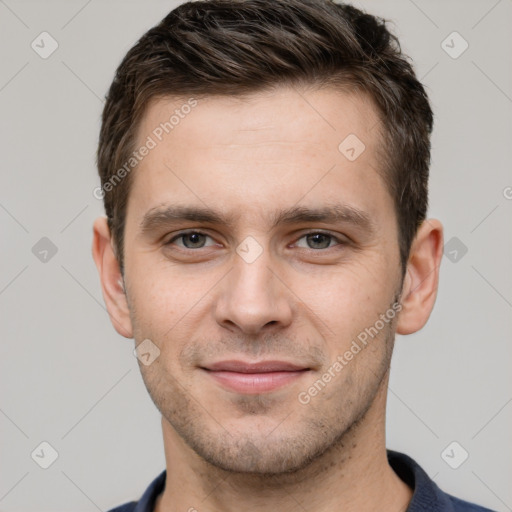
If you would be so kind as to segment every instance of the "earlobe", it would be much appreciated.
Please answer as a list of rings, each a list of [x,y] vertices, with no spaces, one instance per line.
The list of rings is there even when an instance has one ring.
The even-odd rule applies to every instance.
[[[129,311],[123,280],[120,270],[119,264],[114,251],[109,228],[105,217],[100,217],[95,220],[93,228],[93,236],[92,253],[99,274],[104,300],[112,323],[117,332],[121,335],[127,338],[133,338],[133,333]]]
[[[420,227],[412,244],[402,291],[402,309],[397,321],[396,332],[402,335],[410,334],[418,331],[425,325],[432,311],[436,299],[439,279],[439,269],[443,253],[443,226],[437,219],[429,219],[424,221]]]

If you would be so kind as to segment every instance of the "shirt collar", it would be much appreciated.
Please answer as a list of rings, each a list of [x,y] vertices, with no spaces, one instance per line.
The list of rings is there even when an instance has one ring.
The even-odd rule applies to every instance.
[[[406,455],[388,449],[387,454],[389,464],[395,472],[413,491],[413,496],[406,512],[442,511],[449,511],[453,509],[449,499],[430,478],[426,473],[413,459]],[[153,481],[146,490],[132,512],[153,512],[156,501],[160,493],[164,490],[166,478],[166,470],[163,470]]]

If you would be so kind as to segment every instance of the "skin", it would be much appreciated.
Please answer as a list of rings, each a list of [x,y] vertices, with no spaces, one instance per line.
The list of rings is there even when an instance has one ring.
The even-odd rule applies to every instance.
[[[156,503],[156,512],[293,510],[404,511],[413,493],[388,466],[385,444],[385,411],[389,367],[395,333],[410,334],[424,327],[436,300],[444,230],[439,220],[430,219],[421,225],[412,246],[404,280],[401,272],[394,205],[378,169],[379,121],[370,99],[330,89],[297,90],[283,87],[241,98],[205,97],[140,163],[134,173],[126,217],[124,286],[105,217],[94,222],[93,254],[100,276],[104,298],[115,329],[138,344],[149,338],[161,352],[151,365],[138,364],[149,393],[161,413],[167,472],[166,487]],[[225,390],[200,367],[228,358],[247,361],[284,360],[310,369],[279,390],[254,395]],[[373,231],[343,221],[313,222],[273,225],[270,213],[295,206],[315,208],[342,203],[364,211],[373,223]],[[375,323],[401,297],[401,311],[305,405],[297,396],[311,387],[351,345],[357,335]],[[141,222],[150,210],[176,204],[213,208],[225,215],[233,214],[233,225],[183,220],[141,232]],[[140,143],[187,100],[168,98],[151,102],[137,133]],[[367,147],[355,161],[349,161],[337,148],[349,134],[355,134]],[[249,264],[235,250],[251,235],[263,252]],[[175,238],[181,230],[198,229],[207,236]],[[333,238],[308,236],[320,231]]]

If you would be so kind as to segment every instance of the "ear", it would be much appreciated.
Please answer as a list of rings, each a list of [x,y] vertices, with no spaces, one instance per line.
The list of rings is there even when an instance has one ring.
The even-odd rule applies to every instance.
[[[106,217],[100,217],[95,220],[93,227],[93,236],[92,253],[100,278],[104,300],[112,323],[117,332],[121,335],[127,338],[133,338],[133,333],[128,304],[118,261],[115,254],[112,240]]]
[[[443,253],[443,226],[437,219],[427,219],[421,225],[412,244],[402,290],[402,309],[398,317],[396,328],[396,333],[403,335],[414,333],[421,329],[426,323],[431,313],[436,299],[439,279],[439,270]]]

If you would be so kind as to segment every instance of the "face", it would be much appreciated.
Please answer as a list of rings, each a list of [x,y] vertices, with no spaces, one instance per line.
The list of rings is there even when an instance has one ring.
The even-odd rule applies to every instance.
[[[168,432],[209,462],[226,470],[257,473],[277,473],[297,470],[326,451],[363,418],[384,383],[392,350],[397,295],[401,288],[398,239],[393,202],[379,173],[377,147],[379,140],[377,114],[367,98],[331,90],[301,91],[284,88],[243,98],[212,97],[198,101],[193,108],[183,108],[187,100],[163,99],[150,104],[138,132],[140,146],[151,136],[156,144],[133,172],[125,229],[125,283],[135,343],[149,339],[161,353],[150,365],[139,364],[147,390],[169,427]],[[160,142],[153,132],[177,110],[183,114]]]

